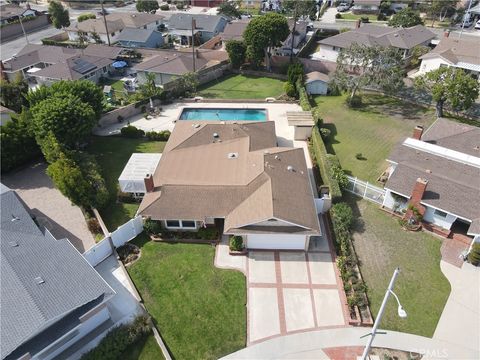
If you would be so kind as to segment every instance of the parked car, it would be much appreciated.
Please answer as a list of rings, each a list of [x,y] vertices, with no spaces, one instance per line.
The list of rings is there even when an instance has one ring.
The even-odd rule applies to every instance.
[[[480,30],[480,20],[478,20],[475,25],[475,29]]]
[[[107,10],[103,9],[104,10],[100,10],[98,13],[98,15],[102,16],[104,15],[108,15],[109,13]]]
[[[473,18],[468,14],[465,14],[464,18],[463,19],[460,23],[460,27],[468,28],[472,26],[474,22]]]
[[[340,12],[345,12],[349,10],[350,9],[350,5],[346,3],[340,3],[338,7],[337,6],[337,11]]]

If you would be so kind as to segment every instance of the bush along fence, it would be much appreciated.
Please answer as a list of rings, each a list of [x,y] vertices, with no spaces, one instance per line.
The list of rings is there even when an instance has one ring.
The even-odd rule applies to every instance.
[[[337,256],[336,263],[340,273],[344,286],[345,293],[347,297],[347,303],[350,313],[349,325],[373,325],[373,320],[368,304],[368,299],[366,293],[367,287],[362,278],[358,266],[358,260],[353,247],[351,236],[351,232],[354,222],[353,213],[351,207],[346,203],[341,202],[334,205],[331,210],[331,218],[333,226],[334,240]]]

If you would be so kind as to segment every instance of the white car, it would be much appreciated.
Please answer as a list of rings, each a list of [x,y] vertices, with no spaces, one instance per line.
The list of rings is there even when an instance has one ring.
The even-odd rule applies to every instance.
[[[475,29],[480,30],[480,20],[478,20],[475,26]]]
[[[338,12],[345,12],[349,10],[350,9],[350,5],[346,3],[340,3],[338,7],[336,8]]]

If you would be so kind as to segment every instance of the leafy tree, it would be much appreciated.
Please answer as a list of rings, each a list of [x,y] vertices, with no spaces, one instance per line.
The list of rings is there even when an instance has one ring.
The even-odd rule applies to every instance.
[[[391,93],[400,89],[404,86],[403,80],[404,76],[403,61],[401,53],[396,49],[392,47],[370,46],[360,45],[355,43],[348,49],[343,49],[340,53],[337,59],[337,67],[335,72],[333,81],[335,86],[350,93],[350,100],[355,99],[358,90],[366,86],[377,86],[387,93]]]
[[[77,20],[79,23],[89,19],[96,19],[96,15],[92,13],[83,13],[78,16]]]
[[[218,6],[217,10],[217,14],[220,15],[224,15],[231,18],[241,18],[241,12],[238,8],[236,3],[228,2],[223,2]]]
[[[33,92],[28,92],[27,99],[31,107],[48,98],[54,96],[66,96],[70,94],[79,97],[84,102],[90,105],[95,112],[96,119],[100,118],[103,112],[104,108],[103,100],[104,96],[101,88],[92,82],[87,80],[67,81],[63,80],[63,81],[56,82],[49,86],[42,85]]]
[[[184,93],[187,97],[188,96],[195,94],[199,83],[197,74],[196,74],[192,72],[188,72],[183,75],[179,78],[179,86],[178,86],[180,93]]]
[[[408,7],[399,11],[389,20],[388,25],[394,27],[401,27],[405,28],[412,27],[416,25],[423,25],[423,21],[420,16],[418,12],[415,11]]]
[[[420,57],[424,55],[430,51],[430,49],[428,46],[416,45],[412,50],[410,64],[411,65],[414,67],[418,66],[420,63],[421,62]]]
[[[66,150],[58,141],[51,130],[42,140],[41,145],[40,143],[40,148],[44,156],[46,161],[51,164],[58,160],[61,154],[65,154]]]
[[[69,26],[70,25],[69,14],[68,10],[64,8],[62,4],[60,2],[56,1],[52,1],[49,6],[48,11],[51,17],[54,27],[58,29]]]
[[[315,0],[304,0],[300,1],[296,0],[287,0],[283,2],[283,7],[288,15],[292,15],[296,22],[299,18],[307,17],[311,20],[316,20],[317,4]]]
[[[100,44],[104,43],[100,36],[97,32],[91,32],[91,38],[96,42],[94,43]]]
[[[226,44],[226,50],[229,56],[229,58],[233,68],[238,68],[245,62],[246,52],[246,46],[244,42],[240,40],[229,40]]]
[[[21,112],[22,106],[26,106],[28,103],[26,99],[26,95],[28,91],[28,84],[22,76],[21,74],[17,74],[14,81],[10,82],[4,80],[0,80],[0,99],[1,105],[6,107],[16,112]]]
[[[156,87],[155,80],[155,74],[153,73],[146,73],[146,82],[140,86],[139,90],[141,95],[143,99],[146,99],[152,97],[161,93],[162,92],[161,88]]]
[[[136,3],[136,8],[138,12],[148,12],[146,13],[154,12],[159,9],[159,5],[157,1],[147,0],[137,0]]]
[[[38,146],[35,140],[33,133],[30,128],[30,124],[31,120],[29,111],[25,108],[21,113],[12,116],[12,120],[1,127],[0,137],[1,153],[1,169],[2,173],[13,169],[41,156],[40,148]]]
[[[272,49],[281,45],[284,40],[288,37],[289,32],[289,28],[287,20],[285,16],[275,13],[269,13],[265,15],[253,18],[248,25],[243,35],[247,48],[247,56],[249,57],[253,64],[258,66],[261,62],[262,54],[264,55],[267,69],[270,70],[270,58]]]
[[[296,84],[299,78],[303,85],[303,73],[304,75],[303,65],[300,63],[295,63],[289,65],[287,73],[288,81],[289,82],[293,84]]]
[[[423,10],[426,12],[428,17],[432,19],[431,27],[433,27],[436,20],[444,18],[448,13],[452,14],[456,11],[456,7],[459,0],[426,0],[422,5]]]
[[[431,93],[433,99],[436,103],[436,115],[443,118],[444,105],[449,105],[455,111],[465,110],[471,107],[479,95],[479,82],[460,68],[448,67],[441,67],[432,71],[416,79],[415,84],[417,88],[425,90]]]
[[[34,105],[31,109],[33,119],[32,124],[36,139],[39,144],[52,132],[59,142],[70,148],[77,146],[80,141],[90,134],[97,121],[94,110],[89,104],[82,102],[80,98],[71,94],[60,94],[48,98]]]

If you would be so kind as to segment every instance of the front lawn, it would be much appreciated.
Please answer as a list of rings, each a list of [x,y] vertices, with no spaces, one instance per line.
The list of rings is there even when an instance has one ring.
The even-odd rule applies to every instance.
[[[160,360],[165,359],[162,352],[152,333],[144,337],[135,343],[130,346],[122,355],[122,360]]]
[[[440,268],[440,249],[442,240],[424,232],[407,232],[401,229],[396,217],[392,217],[381,210],[375,205],[349,194],[345,197],[352,207],[357,220],[353,236],[355,250],[358,256],[362,275],[368,287],[367,291],[373,315],[377,315],[386,290],[394,270],[398,266],[401,270],[396,282],[394,290],[408,315],[406,319],[399,318],[397,314],[397,303],[392,295],[389,300],[380,328],[416,334],[423,336],[432,337],[439,319],[450,293],[450,285]]]
[[[109,231],[114,231],[118,227],[134,217],[139,205],[138,203],[131,204],[121,203],[117,203],[117,193],[119,189],[118,183],[118,179],[121,173],[132,153],[136,152],[141,153],[149,153],[162,152],[166,142],[150,141],[146,139],[132,139],[121,137],[108,137],[92,136],[92,142],[87,149],[89,153],[95,155],[98,162],[102,170],[102,174],[105,178],[106,184],[112,198],[105,208],[99,211]]]
[[[326,142],[327,150],[337,155],[343,168],[348,174],[373,183],[387,167],[386,159],[396,144],[404,138],[411,135],[416,125],[423,125],[426,129],[434,120],[434,111],[427,108],[410,104],[394,98],[374,93],[363,95],[364,106],[359,109],[348,108],[345,104],[345,96],[318,96],[313,99],[320,108],[326,127],[332,131],[332,138]],[[362,154],[361,161],[355,157],[358,153]]]
[[[156,324],[171,353],[175,359],[216,359],[244,347],[246,343],[246,287],[244,275],[237,271],[216,269],[213,264],[215,248],[209,245],[189,244],[172,244],[152,242],[143,233],[132,242],[141,247],[141,258],[128,269],[129,273],[141,295],[146,307]]]
[[[284,93],[283,86],[284,82],[280,80],[265,77],[261,77],[242,75],[230,75],[217,80],[212,81],[204,85],[199,88],[198,95],[207,98],[232,99],[264,99],[267,97],[277,97]]]
[[[344,13],[340,13],[342,17],[339,19],[337,20],[358,20],[364,18],[368,18],[370,23],[371,22],[382,23],[386,23],[386,21],[378,21],[377,19],[377,15],[371,14],[362,14]]]

